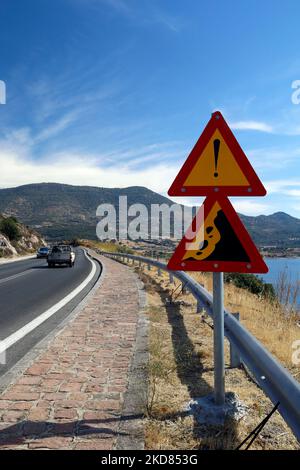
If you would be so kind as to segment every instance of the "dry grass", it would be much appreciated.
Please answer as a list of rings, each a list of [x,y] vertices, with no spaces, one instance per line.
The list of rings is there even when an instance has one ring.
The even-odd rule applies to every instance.
[[[119,246],[119,244],[117,243],[108,242],[104,242],[89,240],[80,240],[80,245],[89,248],[93,249],[97,249],[110,252],[116,252]]]
[[[292,345],[295,340],[300,339],[300,329],[297,325],[299,322],[299,316],[293,315],[287,315],[283,308],[275,302],[257,296],[244,289],[238,288],[231,284],[225,283],[224,296],[225,307],[232,312],[239,312],[241,321],[252,334],[262,342],[271,353],[275,356],[293,373],[299,373],[299,367],[292,364]],[[212,291],[212,275],[209,273],[192,273],[193,277],[200,282],[210,291]]]
[[[201,315],[195,313],[195,302],[191,294],[182,294],[172,303],[167,302],[171,292],[168,278],[165,272],[160,278],[155,270],[138,271],[145,285],[148,299],[148,313],[151,324],[150,335],[150,347],[148,413],[146,424],[146,448],[154,449],[234,449],[259,423],[274,406],[264,394],[249,378],[242,369],[229,369],[229,350],[227,342],[225,351],[226,373],[226,390],[235,392],[248,407],[248,414],[238,422],[227,422],[224,427],[214,427],[200,426],[192,415],[186,411],[187,403],[192,399],[206,395],[213,390],[213,366],[212,331],[201,319]],[[257,449],[299,449],[299,445],[280,415],[276,412],[250,448]],[[232,311],[240,311],[244,322],[250,330],[252,324],[257,327],[257,337],[265,335],[258,327],[259,312],[264,312],[260,303],[252,295],[228,285],[226,296],[226,305]],[[276,324],[281,326],[282,331],[286,329],[285,324],[280,323],[277,313],[272,312],[272,317],[267,320],[262,318],[263,324],[269,326],[274,342],[276,335]],[[209,288],[211,281],[207,275],[198,279]],[[287,342],[285,347],[280,348],[280,353],[288,359]],[[255,310],[256,320],[245,314],[251,308],[252,315]],[[276,349],[276,345],[270,344],[270,349]]]

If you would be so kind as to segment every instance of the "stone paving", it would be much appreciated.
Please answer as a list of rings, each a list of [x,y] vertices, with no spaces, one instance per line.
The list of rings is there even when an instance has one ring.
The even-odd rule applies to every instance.
[[[46,351],[12,384],[0,395],[0,449],[114,449],[120,432],[120,417],[127,385],[129,368],[135,343],[139,306],[139,293],[134,273],[127,267],[109,259],[100,257],[104,265],[105,271],[102,281],[85,307],[50,343]]]

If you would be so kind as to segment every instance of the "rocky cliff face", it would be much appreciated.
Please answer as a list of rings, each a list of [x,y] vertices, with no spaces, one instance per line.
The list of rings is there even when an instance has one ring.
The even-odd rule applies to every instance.
[[[7,217],[3,215],[0,215],[0,258],[7,257],[11,257],[33,253],[41,246],[47,245],[41,235],[17,221],[15,218]]]
[[[18,253],[15,247],[10,243],[9,239],[2,234],[0,232],[0,257],[5,257],[16,256],[19,254]]]

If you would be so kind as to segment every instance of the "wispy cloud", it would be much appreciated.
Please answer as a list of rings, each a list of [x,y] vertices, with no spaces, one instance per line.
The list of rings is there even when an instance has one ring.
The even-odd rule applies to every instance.
[[[177,17],[171,15],[161,10],[155,9],[153,13],[153,21],[157,22],[157,23],[161,24],[171,31],[177,33],[179,33],[183,27],[183,22]]]
[[[130,170],[125,165],[119,165],[118,167],[104,168],[97,164],[95,156],[86,155],[78,153],[62,153],[44,161],[33,161],[27,158],[18,156],[15,151],[0,151],[1,181],[1,187],[12,187],[25,184],[43,182],[57,182],[78,185],[85,185],[107,187],[145,186],[157,192],[161,192],[168,187],[170,180],[175,177],[177,170],[172,166],[165,164],[158,164],[149,168]]]
[[[176,33],[180,32],[183,26],[183,22],[182,19],[174,15],[165,8],[161,8],[161,4],[155,6],[153,2],[142,2],[139,0],[130,2],[123,0],[76,0],[78,4],[89,6],[93,8],[100,8],[104,5],[110,8],[117,13],[126,17],[131,20],[136,22],[139,26],[144,25],[151,25],[156,24],[161,25],[170,31]]]
[[[116,150],[105,155],[105,161],[112,165],[123,165],[130,169],[152,164],[176,162],[176,161],[184,159],[186,152],[181,141],[171,141],[167,142],[164,142],[152,144],[140,147],[121,150]]]
[[[266,181],[265,184],[268,194],[272,194],[277,193],[283,195],[291,196],[295,196],[294,191],[296,190],[298,193],[298,188],[300,188],[300,179],[295,179],[289,178],[291,179],[274,180],[270,181]]]
[[[72,112],[68,113],[57,120],[52,124],[46,127],[40,132],[39,132],[35,138],[35,143],[39,143],[55,136],[65,130],[71,124],[76,120],[78,116],[78,112],[73,111],[75,112]]]
[[[125,12],[127,13],[131,11],[129,5],[123,0],[99,0],[102,2],[113,8],[119,12],[123,13]],[[94,1],[95,3],[95,0]]]
[[[272,133],[274,132],[274,128],[269,124],[263,122],[257,121],[239,121],[237,122],[233,122],[229,124],[232,129],[237,130],[252,130],[261,132]]]
[[[262,147],[264,148],[250,149],[246,150],[246,154],[251,160],[255,167],[259,169],[269,169],[276,170],[288,167],[291,163],[300,158],[300,147],[292,148],[286,148]]]
[[[300,199],[300,189],[293,189],[289,190],[286,190],[285,193],[286,195],[294,197],[299,197]],[[298,205],[298,210],[300,210],[300,208]]]
[[[274,208],[271,204],[265,203],[261,203],[256,201],[250,200],[241,199],[238,199],[234,200],[234,206],[235,210],[242,214],[250,215],[255,216],[268,213],[269,214],[273,213],[274,212]]]

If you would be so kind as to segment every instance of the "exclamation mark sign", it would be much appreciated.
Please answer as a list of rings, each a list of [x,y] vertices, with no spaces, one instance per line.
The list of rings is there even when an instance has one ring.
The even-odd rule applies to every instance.
[[[214,148],[214,154],[215,168],[214,177],[218,177],[218,163],[219,155],[220,141],[219,139],[215,139],[213,142]]]

